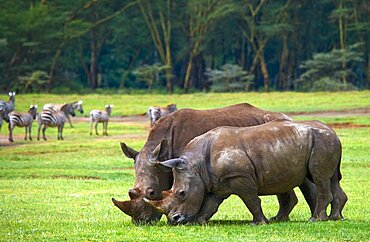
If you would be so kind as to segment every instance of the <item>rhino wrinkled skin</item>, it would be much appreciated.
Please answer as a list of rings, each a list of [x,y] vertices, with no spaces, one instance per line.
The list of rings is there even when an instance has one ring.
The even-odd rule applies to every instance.
[[[342,210],[348,198],[338,184],[341,179],[340,166],[342,148],[340,141],[334,131],[319,121],[296,122],[284,120],[277,120],[261,125],[247,128],[225,127],[217,128],[193,139],[186,147],[180,158],[154,163],[156,167],[174,172],[174,183],[171,190],[163,192],[163,200],[154,200],[144,199],[147,203],[166,215],[170,224],[183,224],[189,222],[199,222],[199,214],[206,214],[208,209],[215,212],[222,201],[232,194],[238,195],[243,201],[253,215],[253,224],[269,223],[262,211],[259,195],[271,195],[285,193],[298,186],[306,179],[310,179],[314,181],[317,191],[316,205],[310,221],[327,220],[326,208],[331,202],[332,208],[329,218],[335,220],[343,218]]]
[[[282,113],[265,111],[246,103],[242,103],[222,108],[206,110],[181,109],[166,116],[159,119],[151,129],[144,147],[139,152],[129,147],[125,143],[121,143],[121,147],[125,155],[135,160],[135,180],[134,187],[129,190],[130,201],[118,201],[113,198],[112,201],[120,210],[132,217],[132,221],[136,223],[149,223],[154,222],[160,219],[162,214],[146,203],[143,199],[145,197],[152,200],[158,200],[162,198],[162,191],[170,189],[173,182],[173,177],[172,173],[167,173],[151,165],[150,160],[153,153],[161,153],[157,160],[162,161],[174,158],[179,157],[190,140],[216,127],[224,126],[245,127],[258,125],[278,119],[286,119],[291,120],[288,116]],[[280,206],[278,214],[273,218],[277,220],[287,220],[290,212],[298,200],[293,190],[278,196]],[[312,213],[315,206],[315,188],[310,181],[306,181],[300,187],[310,207]],[[163,140],[169,144],[159,152],[158,147]],[[201,220],[206,220],[214,214],[203,214]]]

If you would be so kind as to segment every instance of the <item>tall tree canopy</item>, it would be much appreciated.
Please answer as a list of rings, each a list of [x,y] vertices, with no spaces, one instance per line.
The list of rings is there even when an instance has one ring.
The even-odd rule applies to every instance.
[[[359,89],[370,88],[370,8],[367,0],[320,0],[316,1],[300,0],[296,1],[288,0],[196,0],[183,1],[165,0],[51,0],[0,0],[0,90],[16,89],[20,92],[83,92],[101,88],[164,90],[170,93],[177,89],[181,92],[215,90],[220,81],[238,85],[241,79],[222,80],[222,76],[216,77],[217,70],[211,76],[209,71],[232,67],[240,73],[249,73],[248,87],[240,90],[330,90],[324,86],[344,86]],[[160,66],[162,71],[143,82],[142,69]],[[335,70],[336,75],[329,75],[318,68],[319,58],[325,58],[325,64]],[[315,75],[307,77],[314,70]]]

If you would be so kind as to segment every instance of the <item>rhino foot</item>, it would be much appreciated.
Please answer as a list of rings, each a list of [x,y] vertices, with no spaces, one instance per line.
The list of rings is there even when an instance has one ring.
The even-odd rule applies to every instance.
[[[290,221],[289,217],[287,216],[275,216],[271,218],[270,217],[269,222],[285,222]]]

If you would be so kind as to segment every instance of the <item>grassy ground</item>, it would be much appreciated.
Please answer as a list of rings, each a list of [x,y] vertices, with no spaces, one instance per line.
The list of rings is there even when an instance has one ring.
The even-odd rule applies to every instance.
[[[85,111],[85,117],[93,109],[103,109],[105,104],[114,104],[112,116],[131,115],[145,113],[148,107],[155,105],[163,106],[172,103],[176,103],[179,108],[187,108],[206,109],[226,106],[242,102],[247,102],[262,108],[273,111],[288,112],[301,112],[331,110],[337,110],[366,107],[370,107],[370,91],[361,91],[357,92],[351,92],[329,93],[324,92],[312,93],[279,92],[273,93],[237,93],[233,94],[225,93],[214,93],[204,94],[204,93],[180,95],[124,95],[116,94],[101,96],[103,95],[64,95],[38,94],[16,95],[16,108],[20,111],[26,111],[30,104],[37,104],[41,107],[47,103],[58,103],[71,102],[79,100],[83,100],[83,104]],[[7,96],[3,94],[0,99],[8,100]]]
[[[290,222],[258,226],[250,226],[251,215],[238,197],[233,196],[223,203],[219,211],[206,226],[167,226],[164,216],[160,222],[152,226],[134,226],[129,218],[112,205],[111,198],[128,199],[127,190],[132,187],[134,179],[133,162],[123,156],[119,146],[121,140],[138,149],[144,144],[148,130],[148,122],[129,123],[111,122],[109,129],[110,136],[104,137],[88,136],[89,124],[84,122],[75,123],[75,128],[65,127],[65,141],[56,141],[56,129],[47,129],[48,141],[23,141],[23,129],[15,128],[15,145],[9,146],[5,139],[8,132],[4,126],[0,136],[3,142],[0,148],[0,241],[71,240],[172,241],[236,241],[265,240],[282,241],[367,241],[370,237],[370,204],[369,200],[370,174],[370,117],[369,116],[318,118],[329,123],[350,123],[363,125],[358,127],[335,129],[343,142],[342,179],[341,185],[349,197],[349,201],[343,212],[345,221],[309,223],[309,210],[299,190],[295,190],[299,198],[299,203],[292,213]],[[117,107],[115,115],[126,115],[146,112],[147,106],[156,104],[163,105],[174,102],[180,107],[188,107],[201,108],[218,107],[242,101],[250,102],[258,106],[278,111],[296,111],[339,110],[345,108],[370,107],[370,92],[352,92],[341,95],[324,93],[308,94],[285,93],[261,94],[197,94],[193,95],[155,96],[82,96],[18,95],[17,100],[17,107],[26,108],[25,104],[38,100],[40,105],[46,102],[83,99],[85,103],[85,110],[97,108],[105,103],[113,103]],[[276,198],[272,196],[262,197],[264,213],[269,217],[274,216],[278,208]],[[312,119],[302,116],[297,119]],[[35,135],[36,124],[32,130]],[[291,97],[282,100],[287,95]]]

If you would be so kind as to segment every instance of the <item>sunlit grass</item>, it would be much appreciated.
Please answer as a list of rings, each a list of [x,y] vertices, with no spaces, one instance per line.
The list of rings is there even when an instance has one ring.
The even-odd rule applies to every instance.
[[[299,112],[346,109],[366,107],[370,107],[370,91],[357,91],[355,92],[346,92],[328,93],[324,92],[310,93],[283,92],[263,93],[248,92],[242,93],[206,93],[165,95],[161,94],[149,95],[136,95],[118,94],[100,95],[96,94],[82,95],[72,94],[74,95],[31,94],[21,94],[16,96],[16,108],[20,111],[26,111],[30,104],[38,104],[40,108],[47,103],[58,103],[71,102],[79,100],[83,100],[83,105],[85,112],[82,116],[88,116],[89,112],[94,109],[104,109],[104,105],[109,104],[114,104],[112,115],[114,116],[142,114],[146,112],[149,106],[157,105],[162,106],[172,103],[176,103],[178,108],[188,108],[205,109],[221,107],[243,102],[247,102],[262,108],[273,111],[290,112]],[[3,94],[0,99],[8,100],[7,96]],[[76,115],[81,116],[81,114]]]

